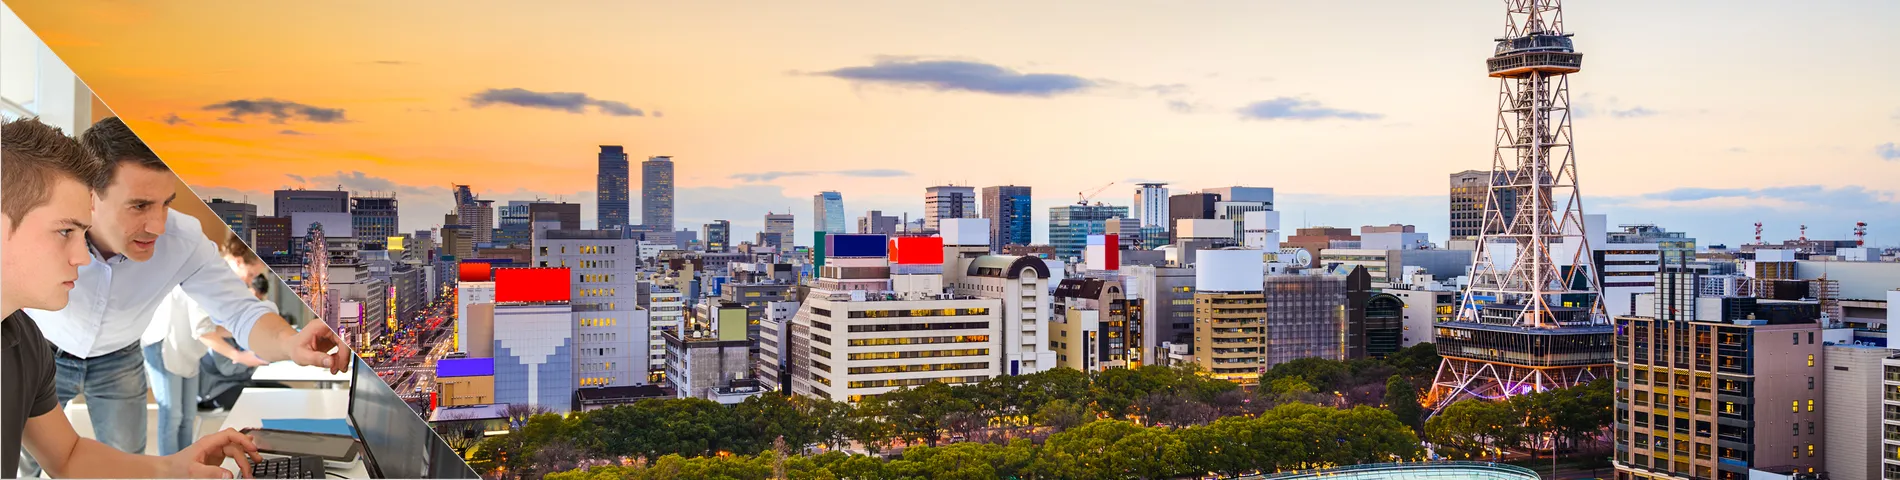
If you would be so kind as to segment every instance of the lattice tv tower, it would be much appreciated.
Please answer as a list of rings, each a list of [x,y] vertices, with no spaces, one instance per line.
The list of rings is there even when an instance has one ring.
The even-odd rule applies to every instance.
[[[1437,349],[1444,358],[1428,400],[1438,409],[1466,397],[1494,399],[1580,384],[1608,375],[1612,367],[1613,328],[1600,301],[1600,285],[1586,233],[1574,159],[1567,74],[1580,71],[1581,59],[1563,25],[1560,0],[1507,0],[1506,36],[1497,40],[1495,55],[1487,60],[1489,76],[1501,79],[1492,182],[1488,195],[1472,275],[1455,320],[1437,326]],[[1501,208],[1503,202],[1512,202],[1515,208]]]

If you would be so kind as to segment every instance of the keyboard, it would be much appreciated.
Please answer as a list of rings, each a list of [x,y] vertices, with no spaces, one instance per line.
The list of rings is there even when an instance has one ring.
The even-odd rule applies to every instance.
[[[312,456],[298,456],[292,457],[268,458],[262,462],[254,464],[252,468],[253,478],[286,479],[320,479],[325,477],[324,461],[320,457]]]

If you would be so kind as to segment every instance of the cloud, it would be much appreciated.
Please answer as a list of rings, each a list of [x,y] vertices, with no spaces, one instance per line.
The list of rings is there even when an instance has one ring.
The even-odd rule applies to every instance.
[[[415,64],[413,62],[394,60],[374,60],[366,63],[381,65],[390,65],[392,66],[409,65]]]
[[[1635,118],[1652,116],[1659,113],[1641,106],[1637,106],[1630,109],[1612,111],[1612,115],[1618,118]]]
[[[1170,110],[1180,113],[1188,114],[1195,113],[1204,110],[1204,106],[1199,104],[1181,100],[1170,100],[1167,104]]]
[[[1260,120],[1295,120],[1308,121],[1325,119],[1372,120],[1383,118],[1383,114],[1361,112],[1325,107],[1315,101],[1286,97],[1280,97],[1274,99],[1256,102],[1238,110],[1243,119]]]
[[[1893,142],[1889,142],[1875,146],[1875,153],[1884,160],[1891,161],[1900,161],[1900,147]]]
[[[306,179],[300,175],[290,174],[284,174],[289,178],[295,181],[299,184],[304,184],[308,183]]]
[[[740,173],[729,176],[730,178],[747,182],[767,182],[786,177],[828,175],[835,175],[851,177],[882,178],[908,176],[912,174],[908,171],[891,169],[859,169],[855,170],[817,171],[773,171],[753,173]]]
[[[1049,97],[1054,95],[1079,92],[1095,86],[1096,82],[1075,75],[1044,73],[1022,73],[997,65],[973,61],[953,60],[922,60],[914,58],[885,57],[877,60],[870,66],[845,67],[815,74],[862,83],[882,84],[939,91],[961,91],[1011,96]]]
[[[220,120],[241,123],[245,117],[256,115],[269,116],[271,123],[282,124],[294,118],[317,123],[341,123],[347,121],[344,109],[318,107],[300,103],[269,98],[232,100],[205,106],[203,110],[226,111],[226,116]]]
[[[1894,193],[1868,189],[1860,186],[1827,187],[1819,185],[1797,185],[1765,188],[1708,188],[1686,187],[1644,194],[1634,198],[1620,197],[1606,197],[1607,202],[1629,204],[1654,203],[1637,201],[1644,200],[1671,202],[1702,202],[1728,199],[1730,204],[1745,204],[1752,203],[1773,206],[1820,208],[1841,208],[1854,205],[1874,205],[1892,203],[1900,200]],[[1737,200],[1744,200],[1753,202],[1733,202]]]
[[[587,107],[593,106],[601,113],[614,116],[645,116],[644,110],[632,107],[624,102],[594,98],[583,92],[540,92],[517,88],[505,89],[490,89],[470,95],[467,99],[470,105],[478,108],[496,104],[501,104],[521,107],[563,111],[571,113],[584,113]]]
[[[661,111],[657,110],[653,112],[653,116],[656,118],[660,118],[664,117],[664,113]]]
[[[171,113],[160,121],[166,124],[174,126],[179,125],[193,126],[195,124],[181,117],[175,113]]]
[[[293,135],[295,136],[306,135],[308,134],[299,131],[286,129],[287,130],[282,130],[278,133],[285,135]]]

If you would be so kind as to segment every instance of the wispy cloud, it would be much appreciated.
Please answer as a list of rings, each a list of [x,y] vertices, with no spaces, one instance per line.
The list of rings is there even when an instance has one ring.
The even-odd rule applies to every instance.
[[[1637,106],[1629,109],[1617,110],[1612,111],[1612,115],[1618,118],[1635,118],[1652,116],[1657,114],[1658,112],[1641,106]]]
[[[308,183],[305,177],[299,175],[293,174],[285,174],[285,176],[292,180],[294,180],[298,185],[302,185]]]
[[[1707,188],[1685,187],[1640,195],[1637,199],[1676,202],[1695,202],[1725,199],[1768,201],[1786,204],[1820,207],[1843,207],[1853,205],[1868,205],[1896,202],[1895,195],[1891,192],[1873,190],[1860,186],[1827,187],[1819,185],[1798,185],[1766,188]],[[1628,199],[1606,198],[1611,203],[1623,203]]]
[[[585,113],[587,107],[595,107],[598,112],[613,116],[645,116],[645,112],[624,102],[594,98],[586,93],[576,92],[540,92],[517,88],[489,89],[470,95],[467,99],[470,105],[478,108],[498,104],[529,108],[563,111],[571,113]]]
[[[232,100],[205,106],[203,110],[214,111],[224,111],[227,115],[220,120],[241,123],[246,117],[257,116],[268,116],[270,123],[279,124],[295,119],[318,123],[341,123],[347,121],[344,109],[319,107],[301,103],[270,98]]]
[[[867,66],[847,67],[816,73],[816,75],[833,77],[859,83],[880,84],[940,91],[961,91],[1010,96],[1050,97],[1055,95],[1079,92],[1096,86],[1097,82],[1076,75],[1049,73],[1023,73],[1009,68],[982,62],[959,60],[924,60],[911,57],[884,57]]]
[[[396,60],[374,60],[376,61],[365,62],[370,64],[394,66],[411,65],[415,63],[413,62]]]
[[[1170,110],[1179,113],[1189,114],[1203,111],[1205,107],[1199,104],[1183,100],[1170,100],[1167,104]]]
[[[281,131],[278,133],[285,135],[290,135],[297,136],[306,135],[308,134],[295,130],[286,129]]]
[[[179,125],[183,125],[190,126],[195,125],[194,123],[181,117],[177,113],[171,113],[160,121],[166,124],[174,126]]]
[[[1258,120],[1292,120],[1309,121],[1327,119],[1360,120],[1375,120],[1383,118],[1383,114],[1353,111],[1323,106],[1316,101],[1287,97],[1279,97],[1274,99],[1256,102],[1241,108],[1238,112],[1243,119]]]
[[[1875,153],[1884,160],[1891,161],[1900,161],[1900,147],[1893,142],[1889,142],[1875,146]]]
[[[856,170],[815,171],[774,171],[751,173],[740,173],[731,175],[730,178],[747,182],[767,182],[786,177],[829,175],[853,177],[880,178],[910,176],[910,172],[902,170],[888,169],[858,169]]]

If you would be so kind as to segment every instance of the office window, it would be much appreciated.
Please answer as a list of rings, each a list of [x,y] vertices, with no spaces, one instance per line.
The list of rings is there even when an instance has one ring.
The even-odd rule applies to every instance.
[[[1808,385],[1808,389],[1812,391],[1815,387],[1815,377],[1807,377]]]
[[[1807,356],[1807,366],[1811,367],[1815,366],[1815,357],[1812,353]]]
[[[1816,427],[1815,426],[1815,422],[1811,421],[1808,424],[1808,434],[1812,435],[1815,434]]]
[[[1807,446],[1807,452],[1809,457],[1815,456],[1816,448],[1814,444],[1810,443]]]
[[[1794,345],[1800,345],[1800,333],[1796,332],[1791,334]]]
[[[1791,412],[1800,412],[1800,401],[1796,400],[1791,402]]]
[[[1811,412],[1814,411],[1815,404],[1814,400],[1810,399],[1807,402],[1807,411]]]
[[[1793,431],[1793,436],[1800,436],[1801,426],[1799,422],[1792,423]]]
[[[1808,332],[1807,335],[1808,343],[1810,344],[1814,344],[1815,342],[1815,336],[1814,332]]]

